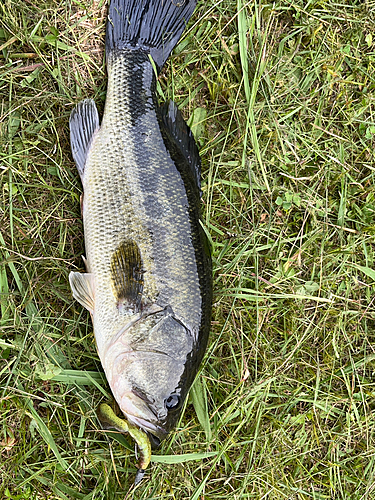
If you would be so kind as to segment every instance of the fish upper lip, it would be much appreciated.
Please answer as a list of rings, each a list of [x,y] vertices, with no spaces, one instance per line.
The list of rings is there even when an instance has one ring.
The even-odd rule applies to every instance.
[[[157,411],[153,408],[154,400],[149,398],[145,393],[137,388],[133,387],[131,391],[133,394],[147,405],[147,409],[152,413],[158,422],[158,415]],[[157,435],[159,438],[161,433],[165,436],[169,433],[163,429],[165,428],[153,423],[149,420],[143,419],[140,417],[134,417],[132,418],[137,418],[145,424],[149,425],[144,425],[150,433],[152,428],[158,432],[153,434]]]
[[[132,387],[131,392],[137,397],[147,404],[148,407],[154,403],[154,401],[149,399],[145,393],[139,389],[135,387]],[[149,409],[157,416],[152,409],[152,408]]]

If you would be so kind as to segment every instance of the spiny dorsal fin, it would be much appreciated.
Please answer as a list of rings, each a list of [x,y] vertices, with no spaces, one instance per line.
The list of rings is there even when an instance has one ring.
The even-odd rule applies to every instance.
[[[112,256],[111,265],[111,274],[118,304],[118,308],[125,304],[138,313],[141,308],[141,303],[143,288],[143,279],[142,260],[140,250],[138,246],[134,241],[129,239],[121,243]]]
[[[94,282],[92,273],[87,273],[71,272],[69,276],[69,280],[73,295],[76,300],[92,314],[93,314],[94,310]]]
[[[88,152],[92,142],[95,133],[99,128],[99,118],[95,102],[91,99],[85,99],[76,106],[71,113],[69,122],[70,128],[70,138],[72,153],[74,159],[81,178],[83,179],[84,170]]]
[[[175,144],[188,163],[193,177],[201,195],[201,161],[196,143],[193,134],[184,119],[176,104],[172,101],[163,105],[160,109],[163,122]]]

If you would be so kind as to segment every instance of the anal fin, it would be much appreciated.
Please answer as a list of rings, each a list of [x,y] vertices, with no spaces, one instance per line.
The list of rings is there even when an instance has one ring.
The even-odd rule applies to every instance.
[[[76,300],[92,314],[93,314],[94,310],[94,278],[92,273],[87,273],[71,272],[69,275],[69,280],[73,295]]]

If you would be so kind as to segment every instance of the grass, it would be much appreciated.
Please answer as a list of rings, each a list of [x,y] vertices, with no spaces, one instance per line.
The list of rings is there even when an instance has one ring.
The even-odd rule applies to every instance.
[[[95,415],[98,405],[110,396],[95,349],[90,318],[72,298],[67,279],[71,270],[82,269],[83,235],[79,203],[81,187],[69,148],[68,121],[71,109],[82,98],[93,97],[102,112],[106,85],[103,51],[106,1],[6,0],[0,5],[0,382],[0,497],[15,499],[206,499],[335,499],[366,500],[375,496],[375,366],[374,175],[375,3],[371,0],[283,0],[267,1],[226,0],[200,2],[184,36],[159,79],[160,98],[175,100],[195,132],[203,163],[203,220],[212,240],[214,268],[214,304],[210,342],[202,368],[180,423],[155,456],[146,480],[134,490],[135,460],[133,445],[122,436],[102,432]]]

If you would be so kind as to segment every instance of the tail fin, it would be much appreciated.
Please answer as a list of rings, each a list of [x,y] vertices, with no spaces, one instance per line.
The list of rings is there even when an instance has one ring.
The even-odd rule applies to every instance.
[[[126,49],[141,49],[150,54],[160,70],[178,41],[185,27],[195,8],[197,0],[111,0],[109,10],[106,35],[106,49],[107,59],[112,51]]]

